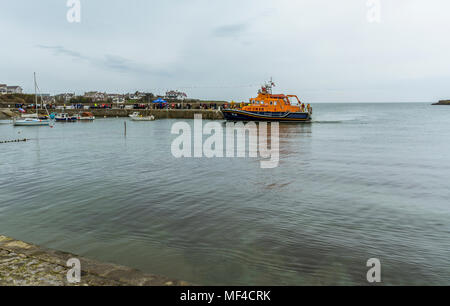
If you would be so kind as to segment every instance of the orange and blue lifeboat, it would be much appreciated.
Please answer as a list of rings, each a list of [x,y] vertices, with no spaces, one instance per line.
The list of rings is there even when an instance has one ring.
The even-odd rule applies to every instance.
[[[252,98],[248,104],[241,103],[239,107],[232,105],[221,110],[222,113],[225,119],[231,121],[271,121],[302,122],[311,121],[312,117],[312,108],[309,104],[305,105],[296,95],[272,94],[272,86],[274,85],[271,81],[269,84],[262,87],[256,98]]]

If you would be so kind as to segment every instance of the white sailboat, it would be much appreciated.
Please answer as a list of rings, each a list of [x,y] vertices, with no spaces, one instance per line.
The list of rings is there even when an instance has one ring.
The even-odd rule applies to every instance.
[[[50,120],[48,119],[39,119],[39,111],[37,94],[37,90],[36,73],[34,73],[35,98],[36,114],[28,115],[25,116],[19,119],[14,118],[13,121],[13,125],[16,126],[49,126],[50,124]],[[42,97],[41,99],[41,103],[43,104]]]

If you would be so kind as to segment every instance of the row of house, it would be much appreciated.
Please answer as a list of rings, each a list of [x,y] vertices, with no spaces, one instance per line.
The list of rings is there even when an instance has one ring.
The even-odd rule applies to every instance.
[[[126,99],[130,98],[130,94],[112,94],[104,93],[96,91],[92,91],[90,92],[86,92],[84,95],[85,98],[89,98],[90,99],[94,102],[100,102],[110,100],[114,103],[116,103],[120,104],[125,103]]]
[[[0,84],[0,94],[22,94],[23,90],[20,86],[7,86],[7,84]]]
[[[183,92],[181,92],[172,90],[167,92],[165,97],[166,99],[177,100],[183,100],[187,99],[187,94]]]
[[[154,95],[149,93],[140,92],[124,94],[111,94],[95,91],[91,91],[89,92],[85,92],[84,97],[92,99],[93,102],[98,102],[110,100],[114,103],[121,104],[128,100],[138,100]],[[63,101],[65,103],[69,103],[71,99],[76,97],[75,93],[64,93],[53,96],[55,97],[50,97],[50,95],[46,95],[45,100],[59,101]],[[0,94],[23,94],[23,89],[19,86],[8,86],[5,84],[0,84]],[[166,92],[165,96],[162,98],[169,100],[183,100],[187,99],[187,94],[183,92],[172,90]]]
[[[125,103],[126,100],[139,100],[144,98],[149,95],[153,96],[153,94],[142,92],[131,93],[123,94],[112,94],[104,93],[96,91],[92,91],[90,92],[86,92],[84,95],[85,98],[90,98],[93,102],[97,102],[110,100],[114,103],[118,103],[120,104]],[[183,100],[187,99],[187,94],[183,92],[175,91],[167,91],[164,98],[172,100]]]
[[[55,95],[54,97],[56,101],[63,101],[65,103],[69,103],[71,99],[75,97],[76,96],[75,93],[63,93],[61,94]]]

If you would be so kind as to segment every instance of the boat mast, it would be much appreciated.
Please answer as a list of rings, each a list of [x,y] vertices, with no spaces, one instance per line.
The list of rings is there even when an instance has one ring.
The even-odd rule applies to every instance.
[[[271,76],[269,83],[265,83],[267,84],[263,87],[265,87],[265,91],[269,94],[272,95],[272,89],[275,85]]]
[[[272,89],[274,85],[274,83],[272,77],[270,79],[269,85],[267,87],[268,93],[271,94],[272,94]]]
[[[38,106],[37,101],[38,103],[37,96],[37,89],[36,78],[36,74],[34,71],[34,82],[35,98],[36,113],[39,117],[38,110]]]

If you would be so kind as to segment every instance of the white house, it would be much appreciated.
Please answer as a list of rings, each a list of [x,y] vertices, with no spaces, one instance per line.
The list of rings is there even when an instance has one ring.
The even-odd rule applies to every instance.
[[[12,94],[22,94],[23,90],[20,86],[7,86],[7,93]]]
[[[109,100],[110,98],[112,102],[117,104],[121,104],[125,103],[125,96],[121,94],[108,94],[107,96]]]
[[[56,101],[55,97],[52,97],[51,94],[40,94],[40,98],[41,97],[43,102],[46,103],[52,103],[52,104],[56,102]]]
[[[64,94],[59,94],[55,96],[56,101],[57,100],[58,100],[62,101],[61,100],[65,103],[69,103],[71,99],[75,97],[75,93],[62,93]]]
[[[138,100],[140,99],[138,94],[136,93],[128,93],[127,96],[128,94],[128,99],[131,100]]]
[[[172,90],[167,92],[166,93],[166,97],[164,98],[168,99],[179,100],[183,100],[187,98],[187,94],[186,93]]]
[[[86,92],[83,97],[90,98],[95,102],[106,101],[107,99],[107,95],[108,94],[95,91],[91,91],[93,92]]]
[[[124,104],[126,100],[125,99],[124,97],[114,97],[112,100],[113,103],[120,104]]]
[[[7,85],[5,84],[0,84],[0,94],[7,94],[8,90],[7,89]]]

